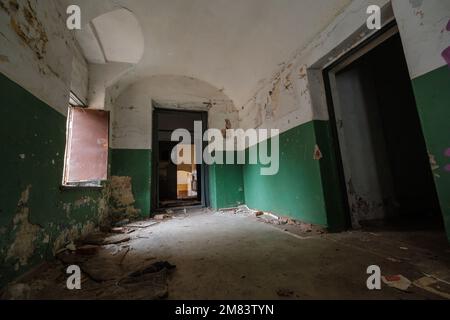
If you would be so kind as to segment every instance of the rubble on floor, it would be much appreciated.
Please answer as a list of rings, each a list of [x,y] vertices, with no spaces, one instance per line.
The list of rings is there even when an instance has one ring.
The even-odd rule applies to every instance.
[[[296,231],[302,233],[308,233],[323,234],[328,231],[323,227],[303,222],[290,218],[284,217],[280,217],[272,213],[257,210],[253,210],[244,205],[234,208],[228,208],[219,210],[219,213],[224,214],[231,214],[247,216],[252,217],[256,217],[260,221],[277,226],[290,226],[292,227],[285,230],[287,231]]]
[[[66,299],[126,299],[140,299],[151,300],[167,298],[168,292],[168,277],[176,267],[166,261],[158,261],[152,256],[132,255],[134,247],[137,241],[151,234],[150,228],[161,222],[152,220],[127,223],[120,227],[113,227],[107,232],[96,232],[75,243],[71,243],[57,253],[56,260],[48,266],[44,276],[40,273],[36,278],[31,277],[22,283],[14,283],[9,285],[1,295],[2,299],[54,299],[58,294]],[[67,275],[66,271],[68,266],[78,266],[82,273],[81,281],[83,290],[68,290],[66,286]]]

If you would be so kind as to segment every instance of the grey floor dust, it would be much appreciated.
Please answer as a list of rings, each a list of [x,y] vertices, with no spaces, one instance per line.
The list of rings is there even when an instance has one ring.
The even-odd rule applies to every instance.
[[[401,232],[391,231],[366,232],[356,231],[334,234],[324,234],[316,231],[306,232],[293,225],[274,225],[266,223],[253,215],[211,212],[202,210],[177,215],[158,224],[145,228],[141,228],[130,234],[131,241],[103,247],[100,254],[105,264],[115,268],[120,265],[118,273],[126,274],[156,261],[167,261],[177,267],[167,273],[167,286],[158,282],[156,294],[149,284],[134,283],[133,292],[140,291],[136,296],[125,290],[112,290],[111,287],[117,287],[117,281],[106,279],[107,286],[97,283],[93,284],[91,279],[83,279],[83,289],[75,293],[65,289],[65,276],[61,271],[61,262],[51,264],[37,278],[24,285],[28,288],[27,298],[60,299],[82,298],[135,299],[159,298],[174,299],[444,299],[450,296],[450,248],[443,233],[420,231]],[[412,282],[407,292],[383,285],[381,290],[369,291],[366,285],[367,276],[366,271],[369,265],[378,265],[385,276],[401,274]],[[427,283],[428,287],[414,285],[417,280]]]

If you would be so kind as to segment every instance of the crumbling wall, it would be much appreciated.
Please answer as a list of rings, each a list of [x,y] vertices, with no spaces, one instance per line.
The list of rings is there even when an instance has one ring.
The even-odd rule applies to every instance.
[[[261,176],[259,165],[245,165],[243,169],[245,198],[247,205],[255,209],[273,212],[307,222],[316,224],[333,229],[341,229],[345,224],[345,213],[331,194],[339,190],[336,161],[330,140],[331,136],[324,84],[321,71],[329,62],[338,58],[347,52],[363,39],[369,36],[369,32],[365,31],[363,27],[368,16],[366,12],[368,6],[373,4],[382,7],[390,1],[384,0],[377,1],[353,1],[343,12],[337,13],[334,21],[305,46],[297,49],[287,61],[282,62],[271,78],[260,80],[261,86],[257,88],[251,99],[239,111],[240,126],[244,128],[263,128],[280,130],[280,170],[275,176]]]
[[[60,1],[50,0],[46,1],[28,0],[0,0],[0,22],[1,38],[0,55],[1,59],[0,71],[9,78],[22,86],[62,114],[66,114],[67,104],[70,88],[82,99],[85,100],[87,93],[88,77],[87,65],[75,40],[73,35],[65,26],[66,13]]]
[[[449,65],[450,39],[450,2],[435,0],[416,0],[404,1],[396,0],[393,4],[400,31],[418,108],[426,143],[430,157],[430,164],[433,174],[447,232],[447,236],[450,242],[450,192],[450,168],[449,164],[450,130],[448,123],[450,116],[450,70]]]
[[[321,180],[323,185],[314,197],[323,197],[323,194],[328,194],[319,206],[327,205],[327,212],[332,211],[332,205],[327,203],[327,198],[334,199],[335,204],[340,200],[331,195],[339,188],[339,182],[334,173],[337,169],[333,155],[330,137],[326,97],[321,73],[324,67],[335,61],[375,32],[367,30],[365,23],[368,16],[366,10],[369,5],[377,5],[381,7],[383,24],[390,15],[388,3],[392,3],[393,13],[399,28],[420,114],[441,204],[447,229],[450,230],[450,219],[448,191],[450,183],[447,151],[449,147],[448,136],[448,125],[444,119],[448,119],[449,104],[448,90],[450,74],[448,67],[450,36],[450,2],[437,0],[424,1],[410,0],[386,0],[370,1],[363,0],[352,2],[345,10],[336,16],[335,20],[306,46],[297,50],[289,60],[283,62],[271,78],[262,80],[249,102],[239,109],[240,126],[244,128],[275,128],[286,134],[293,134],[292,130],[302,130],[311,123],[312,135],[305,134],[301,141],[310,146],[306,149],[304,158],[315,152],[311,148],[317,145],[323,156],[313,160],[319,162],[321,169],[312,175],[301,175],[298,179],[308,179],[314,184]],[[252,174],[250,167],[244,167],[244,174],[248,174],[245,180],[253,182],[268,192],[274,192]],[[245,187],[247,201],[253,197],[246,192],[250,189],[246,181]],[[299,196],[289,191],[292,200]],[[290,151],[281,149],[281,155],[286,155]],[[327,221],[336,219],[328,214]],[[279,210],[288,210],[280,205]],[[305,193],[297,188],[300,195]],[[255,200],[256,205],[262,201]]]
[[[141,210],[135,208],[136,201],[133,194],[132,185],[132,177],[111,176],[111,195],[110,199],[111,207],[111,212],[112,216],[116,221],[124,219],[133,219],[137,218],[141,214]]]
[[[12,0],[0,0],[0,97],[2,104],[0,111],[0,144],[2,148],[0,199],[0,287],[44,260],[53,258],[53,254],[76,239],[87,234],[108,219],[109,188],[65,190],[61,188],[66,137],[66,114],[69,101],[69,94],[72,89],[82,100],[86,98],[88,77],[86,64],[71,33],[65,26],[65,11],[60,1]]]

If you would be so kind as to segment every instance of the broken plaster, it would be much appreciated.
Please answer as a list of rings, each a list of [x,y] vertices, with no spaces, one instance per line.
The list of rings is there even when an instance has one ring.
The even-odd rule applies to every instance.
[[[28,207],[29,195],[30,195],[31,185],[29,185],[22,193],[17,206],[17,212],[13,220],[14,225],[13,230],[17,230],[14,241],[7,253],[6,260],[18,260],[18,265],[16,265],[16,270],[19,266],[23,266],[27,265],[29,258],[33,255],[36,245],[35,243],[42,228],[29,222],[29,215],[30,211]]]
[[[132,192],[132,177],[123,176],[112,176],[111,181],[111,210],[114,215],[117,215],[121,218],[134,218],[140,215],[140,210],[134,207],[135,201],[134,196]]]

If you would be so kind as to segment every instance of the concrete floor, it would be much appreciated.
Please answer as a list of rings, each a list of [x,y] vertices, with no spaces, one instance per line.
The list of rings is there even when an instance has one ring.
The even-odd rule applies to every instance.
[[[337,234],[322,234],[315,232],[303,232],[296,226],[275,226],[253,216],[224,213],[212,213],[208,211],[197,211],[176,216],[159,224],[134,232],[129,243],[131,250],[121,259],[125,269],[131,270],[143,262],[155,259],[176,265],[175,271],[170,275],[168,285],[168,299],[441,299],[445,296],[428,292],[413,285],[405,292],[383,285],[380,291],[369,291],[366,286],[367,275],[366,270],[369,265],[379,265],[383,275],[401,274],[413,281],[423,277],[425,273],[446,281],[450,281],[450,247],[442,233],[420,231],[402,232],[388,231],[366,232],[356,231]],[[57,291],[47,282],[46,289],[32,295],[28,298],[74,298],[65,291]],[[437,289],[449,293],[447,284],[439,282]],[[64,276],[53,279],[64,283]],[[108,254],[106,259],[117,259]]]

